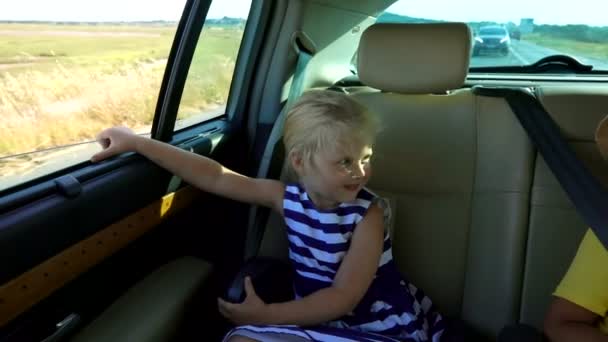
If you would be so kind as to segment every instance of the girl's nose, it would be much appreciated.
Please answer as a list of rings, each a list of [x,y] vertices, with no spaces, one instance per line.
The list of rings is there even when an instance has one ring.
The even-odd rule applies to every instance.
[[[360,162],[353,165],[351,176],[352,178],[356,179],[364,177],[366,173],[367,163],[362,163]]]

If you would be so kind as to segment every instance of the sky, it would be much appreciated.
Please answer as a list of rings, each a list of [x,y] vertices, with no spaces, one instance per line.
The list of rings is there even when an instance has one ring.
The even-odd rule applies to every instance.
[[[157,20],[178,21],[182,13],[186,0],[0,0],[0,20],[64,21],[144,21]],[[250,5],[252,0],[213,0],[207,18],[220,18],[226,16],[231,17],[246,18],[249,12]]]
[[[606,13],[608,9],[608,1],[604,0],[479,0],[400,0],[387,9],[389,12],[428,19],[436,19],[452,21],[494,21],[502,23],[512,22],[519,24],[521,18],[533,18],[536,24],[553,24],[557,25],[574,24],[585,24],[595,26],[608,26],[608,17]]]
[[[608,26],[608,1],[604,0],[400,0],[386,10],[395,13],[415,17],[453,21],[495,21],[503,23],[510,22],[519,23],[521,18],[533,18],[537,24],[586,24],[596,26]],[[159,20],[178,21],[186,0],[0,0],[0,20],[38,20],[61,21],[134,21]],[[252,0],[216,0],[212,2],[208,18],[234,17],[246,18]]]

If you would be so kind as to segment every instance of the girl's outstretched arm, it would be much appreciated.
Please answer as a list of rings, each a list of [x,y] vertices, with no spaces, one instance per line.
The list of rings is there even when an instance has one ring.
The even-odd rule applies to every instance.
[[[103,147],[102,151],[94,155],[91,159],[94,163],[114,155],[126,152],[136,152],[144,156],[163,168],[178,176],[190,184],[205,191],[240,201],[269,207],[282,214],[282,201],[284,189],[283,183],[275,180],[251,178],[237,173],[226,168],[212,159],[192,153],[162,142],[137,135],[125,127],[114,127],[103,131],[96,137]]]

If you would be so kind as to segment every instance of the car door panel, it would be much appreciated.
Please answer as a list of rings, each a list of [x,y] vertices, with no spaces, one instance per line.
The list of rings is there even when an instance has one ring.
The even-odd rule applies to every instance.
[[[0,326],[33,307],[32,314],[26,314],[12,326],[5,327],[8,333],[35,317],[50,317],[47,307],[59,317],[74,311],[85,312],[91,317],[134,282],[172,257],[188,254],[219,261],[227,259],[216,254],[230,250],[225,244],[244,238],[244,229],[235,229],[244,226],[244,215],[238,215],[226,221],[229,212],[241,211],[246,214],[246,206],[200,192],[184,184],[177,191],[177,196],[161,199],[167,191],[172,175],[139,156],[119,157],[119,167],[83,181],[79,195],[69,198],[56,191],[18,206],[3,203],[8,210],[0,214],[0,253],[3,260],[12,260],[0,269]],[[210,155],[229,165],[238,165],[238,146],[231,148],[227,135],[215,124],[214,132],[185,140],[180,146],[196,153]],[[184,210],[165,222],[160,222],[166,210],[180,211]],[[218,229],[223,221],[236,230],[229,233],[224,229]],[[240,259],[239,249],[229,253],[235,261]],[[95,173],[95,167],[107,167],[102,164],[87,166]],[[16,202],[24,202],[15,194],[10,198]],[[26,188],[22,193],[29,196]]]

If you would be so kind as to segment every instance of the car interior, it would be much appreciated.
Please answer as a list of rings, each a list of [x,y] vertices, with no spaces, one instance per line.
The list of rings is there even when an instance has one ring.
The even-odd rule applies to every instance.
[[[269,177],[269,162],[284,157],[273,153],[281,131],[273,128],[282,118],[296,74],[300,48],[312,54],[301,75],[301,90],[327,89],[348,94],[379,116],[382,128],[374,147],[374,175],[367,187],[389,200],[393,214],[390,231],[394,257],[401,272],[427,293],[444,316],[458,318],[488,341],[494,341],[503,327],[518,322],[540,329],[554,290],[567,269],[587,227],[504,98],[485,96],[477,88],[530,88],[578,157],[597,178],[608,185],[608,167],[594,144],[594,129],[608,112],[608,82],[603,74],[580,74],[561,63],[548,62],[536,73],[496,73],[470,68],[473,36],[467,24],[456,22],[424,23],[376,23],[376,19],[394,0],[265,0],[252,2],[237,60],[224,115],[175,132],[176,114],[189,65],[211,1],[188,0],[176,32],[159,94],[151,137],[217,160],[233,170],[250,176]],[[220,340],[232,325],[219,315],[216,297],[223,296],[247,259],[260,258],[288,261],[288,249],[282,219],[274,213],[199,191],[141,156],[128,153],[100,163],[83,162],[0,191],[0,341],[133,341]]]

